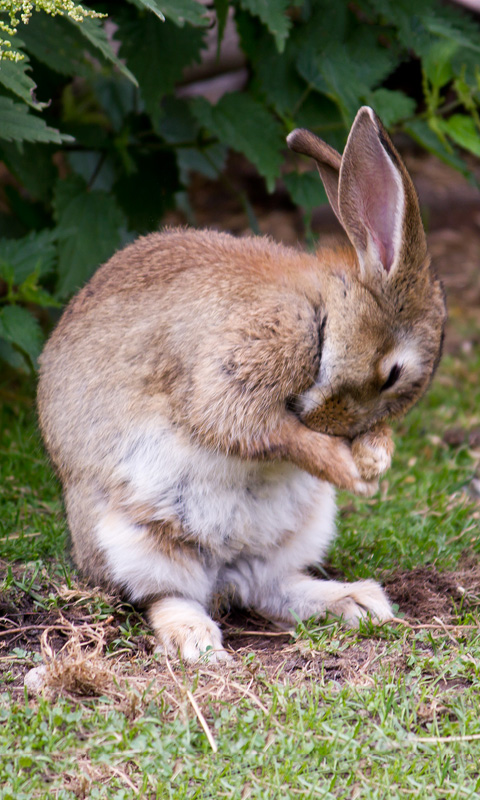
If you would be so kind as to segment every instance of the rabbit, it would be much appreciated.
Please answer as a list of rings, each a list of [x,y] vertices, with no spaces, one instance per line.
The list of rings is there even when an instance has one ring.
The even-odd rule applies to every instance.
[[[333,614],[352,627],[368,616],[379,623],[392,617],[391,603],[373,579],[347,583],[310,577],[306,568],[323,559],[335,535],[335,486],[370,497],[391,461],[393,446],[388,421],[404,414],[426,391],[440,357],[446,308],[441,284],[431,268],[416,193],[403,163],[373,109],[359,109],[342,156],[310,132],[298,128],[287,137],[289,148],[315,159],[331,205],[348,237],[308,254],[261,237],[238,238],[211,230],[173,228],[141,237],[111,257],[69,303],[41,355],[38,397],[39,421],[45,444],[61,481],[76,564],[92,583],[119,590],[128,600],[145,607],[160,649],[188,661],[227,661],[220,628],[209,613],[216,597],[250,608],[280,624]]]

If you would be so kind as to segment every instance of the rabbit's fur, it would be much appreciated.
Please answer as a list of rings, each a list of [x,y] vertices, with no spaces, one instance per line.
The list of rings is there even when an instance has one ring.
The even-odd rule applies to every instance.
[[[403,414],[426,390],[440,355],[445,310],[442,289],[431,269],[415,191],[402,162],[373,111],[364,106],[355,119],[343,157],[308,131],[295,130],[288,141],[291,148],[315,158],[331,203],[352,244],[326,247],[311,255],[259,238],[238,239],[214,231],[169,230],[140,238],[109,259],[69,304],[42,354],[38,406],[44,440],[63,485],[76,563],[93,582],[121,589],[130,600],[148,605],[151,624],[163,649],[193,661],[211,647],[210,660],[226,658],[218,625],[207,615],[214,596],[220,594],[283,623],[330,612],[355,625],[365,614],[382,621],[392,614],[383,590],[372,580],[349,584],[317,580],[304,573],[307,567],[323,558],[334,535],[335,501],[333,485],[366,495],[376,489],[376,479],[390,465],[392,442],[384,420]]]

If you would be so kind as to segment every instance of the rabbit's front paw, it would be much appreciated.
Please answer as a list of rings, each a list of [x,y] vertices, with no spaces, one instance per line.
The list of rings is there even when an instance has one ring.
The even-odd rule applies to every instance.
[[[361,476],[366,481],[372,481],[384,474],[389,468],[391,464],[394,445],[391,434],[391,429],[386,426],[381,426],[370,431],[354,439],[351,448],[353,458]]]
[[[157,648],[158,652],[174,657],[180,656],[183,661],[191,663],[203,661],[211,664],[221,662],[230,661],[231,657],[222,646],[222,639],[219,627],[196,601],[173,597],[156,600],[149,608],[149,619],[159,643]]]

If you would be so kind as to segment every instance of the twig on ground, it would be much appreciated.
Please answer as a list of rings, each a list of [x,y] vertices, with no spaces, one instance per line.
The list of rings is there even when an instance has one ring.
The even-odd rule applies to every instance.
[[[474,741],[480,740],[480,732],[479,734],[442,736],[417,736],[413,734],[408,736],[405,742],[406,744],[413,743],[426,743],[430,744],[445,743],[452,743]]]
[[[480,631],[480,623],[475,625],[467,624],[469,625],[455,625],[442,623],[438,624],[424,623],[414,624],[410,623],[403,619],[394,617],[379,624],[379,628],[393,623],[401,625],[411,630],[442,630],[447,633],[449,631],[457,631],[459,632],[467,630],[475,630]]]
[[[175,675],[171,667],[168,657],[165,654],[165,660],[167,668],[170,674],[180,691],[186,695],[193,708],[196,715],[207,737],[207,739],[214,753],[218,752],[218,747],[215,740],[205,719],[202,712],[197,703],[191,691],[182,686]]]

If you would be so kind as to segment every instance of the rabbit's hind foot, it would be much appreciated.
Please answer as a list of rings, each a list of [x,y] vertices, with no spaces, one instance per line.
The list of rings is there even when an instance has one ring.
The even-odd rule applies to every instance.
[[[222,638],[220,629],[197,601],[179,597],[167,597],[153,602],[149,608],[148,617],[158,642],[157,652],[163,653],[172,657],[179,657],[184,661],[189,663],[202,662],[212,664],[230,661],[231,657],[222,646]]]
[[[339,584],[331,581],[332,596],[327,600],[326,612],[341,618],[344,624],[352,628],[357,628],[361,620],[369,619],[377,624],[389,620],[394,616],[391,607],[384,590],[374,580],[365,580],[347,584]]]
[[[291,624],[293,612],[294,617],[304,620],[314,617],[321,618],[332,616],[340,618],[344,625],[356,629],[362,620],[371,619],[376,625],[392,618],[393,614],[391,606],[385,593],[378,583],[372,580],[365,580],[348,583],[318,580],[303,574],[297,574],[283,580],[281,588],[275,591],[274,585],[270,584],[269,591],[258,592],[253,604],[255,608],[273,619]]]

